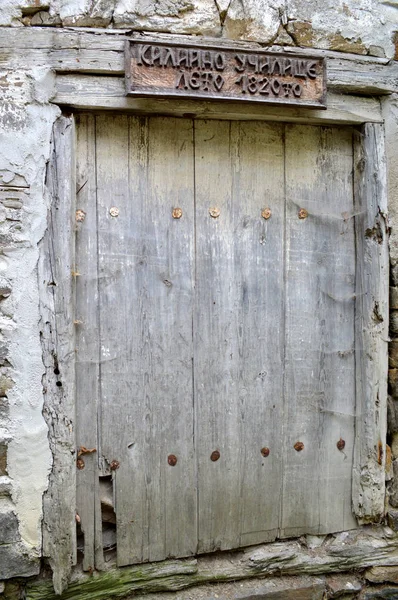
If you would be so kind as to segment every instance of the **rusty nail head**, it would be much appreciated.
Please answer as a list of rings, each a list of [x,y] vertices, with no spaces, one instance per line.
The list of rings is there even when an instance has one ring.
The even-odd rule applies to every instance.
[[[179,219],[181,218],[183,213],[182,214],[182,209],[177,207],[178,208],[174,208],[172,212],[172,217],[175,219]]]
[[[220,214],[220,209],[216,207],[211,207],[209,210],[209,212],[210,216],[214,218],[218,218]]]
[[[299,211],[298,215],[299,219],[304,219],[308,217],[308,211],[306,209],[302,208]]]
[[[338,450],[342,451],[345,447],[345,442],[341,437],[337,443],[337,446]]]
[[[272,213],[270,208],[264,208],[262,211],[261,216],[266,220],[268,220],[271,216]]]
[[[84,469],[85,465],[85,463],[83,459],[82,458],[78,458],[76,462],[77,469],[82,470]]]
[[[86,214],[84,210],[81,209],[77,209],[79,210],[76,210],[76,222],[82,222],[85,220]]]
[[[115,460],[113,460],[110,465],[110,469],[114,471],[115,470],[117,470],[120,466],[120,465],[119,461]]]
[[[268,457],[270,453],[270,449],[268,447],[264,447],[261,449],[261,453],[263,457]]]
[[[118,208],[116,207],[111,207],[109,211],[110,215],[113,217],[118,217],[120,212]]]
[[[168,457],[168,464],[171,466],[175,466],[177,463],[177,458],[174,454],[170,454]]]
[[[303,450],[304,448],[304,443],[299,441],[294,444],[294,449],[298,452]]]
[[[218,450],[214,450],[216,451],[213,451],[210,457],[211,461],[215,462],[219,460],[220,456],[220,452]]]

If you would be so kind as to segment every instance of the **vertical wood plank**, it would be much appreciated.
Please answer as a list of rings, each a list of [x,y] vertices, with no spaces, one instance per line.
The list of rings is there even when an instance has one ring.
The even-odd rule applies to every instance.
[[[76,429],[77,448],[95,449],[95,452],[81,455],[84,468],[77,470],[77,508],[84,537],[84,554],[83,569],[88,570],[95,567],[99,569],[103,567],[101,510],[99,496],[99,470],[98,466],[100,451],[98,436],[97,420],[100,398],[100,341],[98,324],[99,314],[98,283],[96,181],[95,138],[95,117],[91,115],[80,115],[78,119],[77,134],[77,154],[76,207],[78,211],[84,211],[84,220],[76,223],[76,340],[76,408],[77,412]]]
[[[281,126],[256,123],[195,122],[196,247],[195,388],[199,499],[199,553],[230,548],[274,539],[279,524],[280,486],[281,425],[278,414],[282,390],[282,363],[283,329],[282,324],[283,274],[282,270],[284,205],[283,188],[283,150]],[[271,207],[272,215],[268,222],[260,214],[265,207]],[[214,219],[209,213],[210,208],[217,208],[221,213]],[[220,452],[220,459],[213,463],[211,456],[214,451]],[[270,448],[268,458],[261,455],[262,448]]]
[[[45,369],[44,381],[44,401],[43,414],[49,429],[49,441],[54,460],[47,490],[43,498],[43,556],[48,557],[53,573],[53,581],[55,592],[60,595],[67,585],[72,566],[76,561],[76,525],[75,516],[76,494],[75,433],[75,341],[73,317],[74,311],[74,282],[72,274],[75,262],[74,225],[76,169],[75,160],[75,125],[73,117],[60,116],[55,123],[52,136],[50,161],[47,172],[46,185],[51,201],[48,218],[48,227],[42,243],[38,268],[40,286],[41,336]]]
[[[362,157],[381,148],[380,130],[372,128],[373,146],[357,143],[356,207],[353,203],[351,130],[278,124],[201,121],[195,122],[195,152],[192,121],[105,115],[81,117],[78,135],[78,207],[86,212],[84,221],[78,224],[77,335],[78,445],[97,448],[97,454],[83,456],[86,468],[79,473],[78,503],[86,540],[85,568],[102,564],[101,519],[98,489],[99,474],[113,473],[119,566],[259,543],[283,536],[336,531],[357,526],[350,507],[355,423],[364,407],[355,407],[355,394],[365,395],[361,382],[370,368],[383,407],[370,414],[371,427],[380,434],[381,447],[369,433],[366,444],[358,437],[354,475],[369,504],[357,505],[356,515],[380,514],[381,493],[368,497],[363,459],[373,443],[371,472],[377,480],[382,475],[384,432],[378,423],[384,411],[383,360],[372,367],[362,359],[366,348],[384,351],[386,296],[383,284],[375,281],[370,305],[365,284],[369,277],[386,269],[386,239],[383,216],[383,162],[379,183]],[[380,199],[372,227],[359,216],[355,243],[354,216],[370,210],[362,206],[369,194],[368,204],[375,209],[374,196]],[[271,208],[270,220],[260,216],[264,207]],[[172,210],[182,208],[182,218],[173,219]],[[297,453],[294,443],[302,441],[304,448]],[[213,451],[221,453],[218,461],[210,460]],[[211,208],[220,210],[217,217],[208,213]],[[300,220],[300,208],[309,214]],[[176,456],[174,467],[167,461]]]
[[[356,341],[357,397],[355,447],[353,477],[353,504],[355,513],[361,524],[378,521],[384,516],[385,490],[385,455],[388,353],[388,325],[389,319],[388,292],[389,268],[386,179],[386,162],[384,144],[384,127],[378,124],[365,124],[360,132],[356,130],[354,140],[354,162],[357,259],[356,312]]]
[[[286,328],[284,442],[282,536],[286,537],[309,533],[324,533],[353,528],[356,524],[351,507],[351,477],[354,434],[355,400],[354,312],[355,304],[355,250],[352,178],[352,134],[350,130],[289,125],[286,129],[286,200],[287,210],[286,229]],[[340,438],[346,443],[343,451],[336,448]],[[308,212],[307,218],[298,218],[301,208]],[[299,452],[293,447],[300,441],[305,447]]]
[[[100,117],[97,129],[98,190],[102,360],[101,365],[102,410],[101,439],[102,454],[108,463],[117,460],[121,466],[115,471],[118,565],[194,554],[196,550],[196,489],[193,441],[192,358],[193,262],[193,163],[192,122],[158,118],[144,119],[121,117],[114,118]],[[182,217],[174,220],[171,212],[178,207],[182,209]],[[119,217],[112,217],[109,210],[113,205],[119,209]],[[176,455],[177,463],[172,467],[167,460],[170,455]]]

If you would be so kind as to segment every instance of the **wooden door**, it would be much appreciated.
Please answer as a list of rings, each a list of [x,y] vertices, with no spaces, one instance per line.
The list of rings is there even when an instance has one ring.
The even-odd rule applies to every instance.
[[[77,130],[77,274],[76,281],[77,363],[77,441],[83,452],[78,473],[78,508],[84,539],[85,569],[103,562],[104,485],[112,489],[118,564],[123,565],[239,547],[303,533],[327,533],[357,526],[351,512],[351,478],[354,426],[355,361],[354,348],[355,259],[352,169],[352,131],[345,129],[265,123],[80,115]]]

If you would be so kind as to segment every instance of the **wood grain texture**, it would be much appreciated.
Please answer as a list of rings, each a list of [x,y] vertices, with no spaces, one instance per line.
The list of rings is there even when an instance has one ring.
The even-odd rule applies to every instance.
[[[286,126],[286,322],[284,424],[283,502],[281,519],[282,537],[296,536],[304,532],[317,534],[349,529],[357,526],[351,511],[351,480],[355,415],[355,369],[354,336],[355,280],[355,248],[352,171],[352,132],[348,129],[293,126]],[[336,445],[342,438],[346,447],[340,451]],[[297,442],[304,444],[302,450],[294,449]],[[306,218],[299,218],[303,209],[309,214]]]
[[[101,452],[107,462],[118,460],[120,467],[115,473],[118,558],[118,565],[194,554],[196,547],[196,488],[193,440],[192,356],[193,264],[194,227],[192,122],[153,118],[97,117],[97,142],[100,282],[101,376]],[[182,208],[182,218],[173,220],[171,211],[176,207]],[[119,217],[113,218],[109,211],[111,205],[119,208]],[[168,461],[169,454],[177,456],[177,464],[171,467]]]
[[[58,74],[56,81],[56,94],[54,98],[55,103],[81,109],[124,110],[144,115],[157,114],[182,117],[188,114],[207,119],[265,120],[269,121],[336,124],[361,124],[365,122],[382,122],[379,99],[371,97],[351,96],[328,92],[328,110],[317,110],[304,108],[261,106],[253,104],[248,105],[231,101],[227,103],[214,101],[210,102],[195,100],[133,98],[125,96],[125,83],[122,77],[97,76],[74,73],[76,74]]]
[[[107,74],[124,76],[124,46],[126,38],[126,31],[120,30],[115,31],[102,29],[89,31],[76,29],[25,27],[23,36],[16,28],[3,27],[0,43],[0,66],[4,68],[19,69],[22,63],[26,69],[41,66],[49,67],[60,73],[73,72]],[[349,94],[388,94],[398,91],[398,66],[396,62],[369,56],[361,56],[330,51],[292,48],[286,47],[282,50],[287,54],[323,56],[328,59],[328,86]],[[156,34],[146,35],[140,31],[139,36],[142,41],[148,40],[177,41],[179,36]],[[247,49],[257,49],[261,47],[254,43],[239,42],[236,47]],[[208,45],[230,45],[230,41],[217,40],[207,40]],[[195,44],[195,37],[184,36],[179,39],[185,44]],[[275,50],[280,52],[279,46]]]
[[[375,439],[383,441],[383,359],[377,364],[378,351],[384,352],[387,293],[380,274],[387,268],[383,211],[384,187],[380,125],[366,125],[366,154],[358,154],[354,204],[352,129],[330,127],[144,117],[102,115],[82,118],[79,146],[81,193],[97,197],[78,207],[88,211],[78,229],[79,253],[79,286],[90,268],[97,288],[82,288],[80,302],[92,319],[93,359],[100,384],[96,390],[97,408],[87,401],[82,405],[86,421],[98,411],[97,476],[109,474],[112,461],[120,463],[113,473],[117,527],[118,565],[122,565],[238,547],[305,533],[319,534],[356,528],[351,495],[355,429],[366,408],[355,404],[358,393],[378,409],[367,413],[365,429],[357,439],[354,473],[360,483],[361,505],[355,512],[360,519],[366,503],[368,521],[380,514],[382,491],[366,488],[363,457],[372,454],[371,471],[381,478],[384,450]],[[100,541],[98,510],[89,526],[94,545]],[[375,383],[368,400],[360,382],[369,371]],[[82,398],[90,396],[90,370],[82,371],[77,379],[84,378]],[[367,161],[377,150],[381,156],[376,179]],[[362,203],[368,196],[376,221],[369,221]],[[362,289],[372,276],[372,303]],[[98,217],[89,216],[90,202],[97,202]],[[260,211],[269,206],[272,216],[266,221]],[[172,218],[173,208],[181,208],[182,218]],[[93,431],[93,423],[81,428],[82,435]],[[174,467],[167,461],[171,454],[177,458]],[[301,452],[294,449],[296,441],[304,444]],[[374,360],[364,359],[366,346]],[[269,456],[262,456],[261,448],[269,448]],[[78,474],[91,478],[89,469]],[[216,450],[220,459],[210,460]]]
[[[46,185],[51,201],[48,216],[48,228],[41,244],[38,270],[40,286],[41,337],[45,370],[43,379],[44,395],[43,414],[49,430],[49,444],[54,457],[53,469],[49,477],[48,488],[43,498],[43,556],[47,557],[53,572],[53,583],[56,594],[60,594],[67,585],[72,566],[76,561],[76,534],[75,511],[76,500],[75,433],[75,342],[73,316],[74,312],[74,283],[72,273],[75,262],[75,248],[73,242],[73,216],[75,208],[75,130],[73,117],[61,117],[55,122],[52,135],[50,160],[47,171]]]
[[[283,162],[282,128],[278,125],[201,121],[195,123],[196,239],[195,382],[196,430],[198,462],[199,512],[199,553],[269,540],[276,536],[280,496],[280,441],[279,400],[282,395],[282,352],[283,338],[282,315],[283,273],[280,268],[283,254]],[[262,219],[261,212],[264,207],[271,207],[272,215],[269,221]],[[221,213],[217,219],[209,215],[210,207],[217,207]],[[216,463],[210,460],[212,451],[220,451],[220,458]],[[260,452],[263,447],[270,447],[270,455],[264,458]]]
[[[145,43],[139,39],[126,41],[126,94],[135,96],[180,97],[228,100],[304,106],[315,108],[325,107],[326,97],[326,77],[325,62],[323,58],[302,56],[298,58],[280,53],[270,53],[260,49],[243,50],[229,49],[224,46],[210,46],[205,43],[194,46],[175,42],[166,42],[157,41]]]
[[[100,451],[98,435],[97,418],[100,402],[100,367],[99,363],[100,349],[98,302],[97,213],[97,185],[95,151],[95,117],[91,115],[80,115],[78,119],[76,147],[78,155],[76,182],[76,209],[85,212],[84,221],[76,223],[76,302],[76,440],[77,448],[95,449],[94,453],[84,454],[80,457],[84,462],[84,469],[77,469],[77,511],[81,521],[80,525],[84,536],[84,556],[83,569],[103,568],[101,508],[99,498],[99,463]]]
[[[384,514],[385,482],[385,453],[387,392],[389,299],[388,281],[389,268],[386,178],[386,169],[383,125],[369,125],[356,133],[354,148],[355,209],[358,215],[356,222],[357,265],[356,304],[356,379],[357,393],[355,446],[353,480],[353,504],[355,512],[361,524],[380,520]]]

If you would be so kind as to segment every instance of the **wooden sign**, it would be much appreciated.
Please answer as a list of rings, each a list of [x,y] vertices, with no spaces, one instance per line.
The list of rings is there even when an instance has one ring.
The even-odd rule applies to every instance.
[[[250,101],[275,104],[294,105],[315,108],[326,108],[326,70],[324,58],[289,55],[255,50],[238,49],[201,45],[188,45],[159,41],[128,40],[126,52],[126,72],[127,94],[143,97],[154,96],[169,98],[185,98]]]

